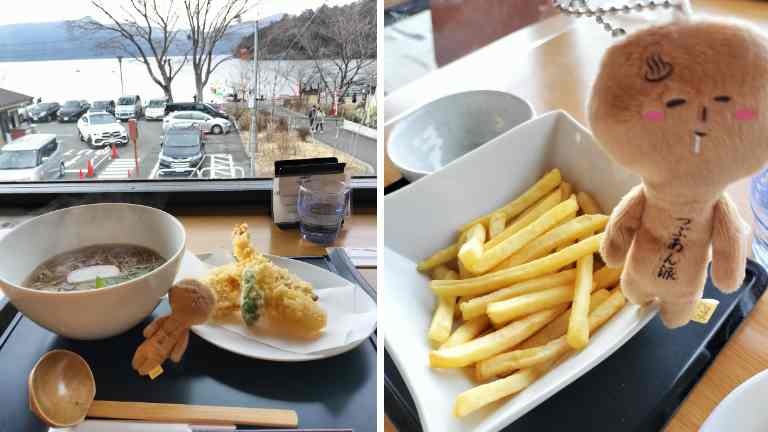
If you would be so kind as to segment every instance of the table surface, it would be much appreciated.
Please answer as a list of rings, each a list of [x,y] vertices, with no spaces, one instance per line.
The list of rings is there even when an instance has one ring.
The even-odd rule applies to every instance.
[[[559,109],[567,111],[582,124],[586,124],[585,106],[591,82],[596,74],[602,54],[611,41],[609,35],[593,23],[557,16],[528,27],[512,34],[399,89],[384,99],[385,125],[406,111],[441,96],[469,89],[490,89],[507,91],[526,98],[538,113]],[[742,324],[689,395],[667,426],[666,432],[695,431],[724,397],[737,386],[768,367],[768,296],[763,296],[750,315]],[[696,12],[710,15],[738,17],[750,21],[768,32],[768,3],[756,1],[722,0],[693,0],[693,7]],[[754,223],[748,199],[749,180],[744,179],[729,187],[728,192],[739,207],[742,215],[750,224]],[[399,173],[387,158],[385,162],[385,186],[401,178]],[[638,18],[627,18],[626,24],[629,30],[638,24]],[[509,67],[499,68],[499,58],[509,63]],[[396,430],[388,421],[384,428],[388,432]]]
[[[259,252],[283,256],[325,256],[325,247],[301,239],[297,229],[282,230],[273,224],[270,215],[260,212],[250,214],[198,215],[178,215],[187,231],[187,246],[193,253],[201,253],[218,249],[231,249],[231,233],[234,226],[244,222],[248,224],[252,243]],[[368,248],[376,247],[376,210],[359,210],[345,220],[344,226],[334,246],[341,247]],[[372,287],[376,288],[376,269],[366,268],[359,270]]]

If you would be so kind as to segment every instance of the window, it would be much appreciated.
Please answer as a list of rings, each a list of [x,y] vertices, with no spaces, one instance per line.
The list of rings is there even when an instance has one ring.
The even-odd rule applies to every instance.
[[[41,150],[40,155],[42,160],[44,161],[54,154],[56,150],[58,145],[56,141],[54,140],[44,146]]]
[[[51,8],[3,8],[0,18],[0,96],[4,89],[19,95],[20,101],[0,99],[1,144],[17,134],[54,134],[58,139],[64,177],[47,177],[32,185],[28,176],[0,176],[0,191],[17,190],[14,181],[42,193],[59,193],[64,190],[152,191],[157,190],[214,190],[271,189],[275,160],[336,156],[346,164],[356,184],[375,189],[377,144],[376,139],[376,98],[363,96],[356,88],[376,80],[376,0],[334,0],[323,7],[323,0],[240,0],[190,0],[212,5],[211,14],[227,30],[216,40],[212,59],[190,49],[196,36],[214,33],[210,20],[189,20],[182,1],[148,0],[147,19],[131,8],[131,0],[68,0],[65,5],[53,0],[40,0]],[[207,122],[206,160],[201,166],[220,163],[221,167],[170,180],[159,177],[161,146],[169,121]],[[325,113],[325,130],[311,131],[307,111],[314,104]],[[254,30],[258,22],[258,54],[254,73]],[[146,40],[146,21],[159,26]],[[24,105],[23,115],[5,117],[3,111],[15,112]],[[194,111],[167,118],[166,112]],[[333,97],[357,92],[357,99]],[[257,130],[255,142],[250,136],[251,125]],[[18,155],[8,158],[9,163],[24,159]],[[121,27],[136,30],[130,34],[121,33]],[[360,41],[350,48],[345,40]],[[103,111],[110,115],[91,115]]]
[[[13,151],[0,151],[0,170],[13,170],[31,168],[35,167],[37,164],[37,151],[33,150],[15,150]]]

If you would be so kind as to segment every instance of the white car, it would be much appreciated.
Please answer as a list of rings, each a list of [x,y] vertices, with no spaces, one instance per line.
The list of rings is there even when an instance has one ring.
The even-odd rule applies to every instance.
[[[63,160],[63,150],[55,134],[31,134],[20,137],[0,148],[0,181],[37,181],[63,177],[65,173],[65,166]]]
[[[165,131],[172,127],[187,127],[193,125],[200,127],[204,131],[214,134],[218,134],[229,133],[233,127],[232,123],[228,120],[211,116],[202,112],[192,111],[179,111],[168,114],[163,121],[163,130]]]
[[[94,112],[83,115],[80,119],[77,124],[80,140],[87,143],[89,147],[94,148],[110,146],[112,144],[120,146],[128,144],[128,136],[125,128],[110,114],[106,112]]]
[[[146,107],[144,112],[144,116],[146,120],[159,120],[163,119],[165,115],[166,99],[151,99]]]

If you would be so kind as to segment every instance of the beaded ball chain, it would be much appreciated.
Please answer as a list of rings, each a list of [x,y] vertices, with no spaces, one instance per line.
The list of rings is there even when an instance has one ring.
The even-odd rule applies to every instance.
[[[553,0],[554,6],[563,14],[576,17],[581,17],[594,18],[597,23],[602,25],[605,30],[615,37],[623,36],[627,33],[623,28],[615,27],[605,19],[606,16],[622,13],[627,14],[635,12],[641,12],[645,10],[654,10],[658,8],[669,9],[676,9],[682,12],[687,13],[684,3],[674,3],[669,0],[653,0],[643,3],[637,3],[633,5],[627,4],[621,6],[617,6],[592,8],[588,7],[585,0],[575,0],[563,1]]]

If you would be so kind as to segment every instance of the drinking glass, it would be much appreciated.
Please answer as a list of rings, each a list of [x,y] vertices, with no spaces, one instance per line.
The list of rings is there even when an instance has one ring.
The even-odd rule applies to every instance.
[[[300,221],[300,231],[303,238],[314,243],[326,245],[334,242],[338,236],[347,206],[350,193],[350,188],[347,182],[336,179],[324,179],[320,177],[306,177],[299,180],[298,212]]]

